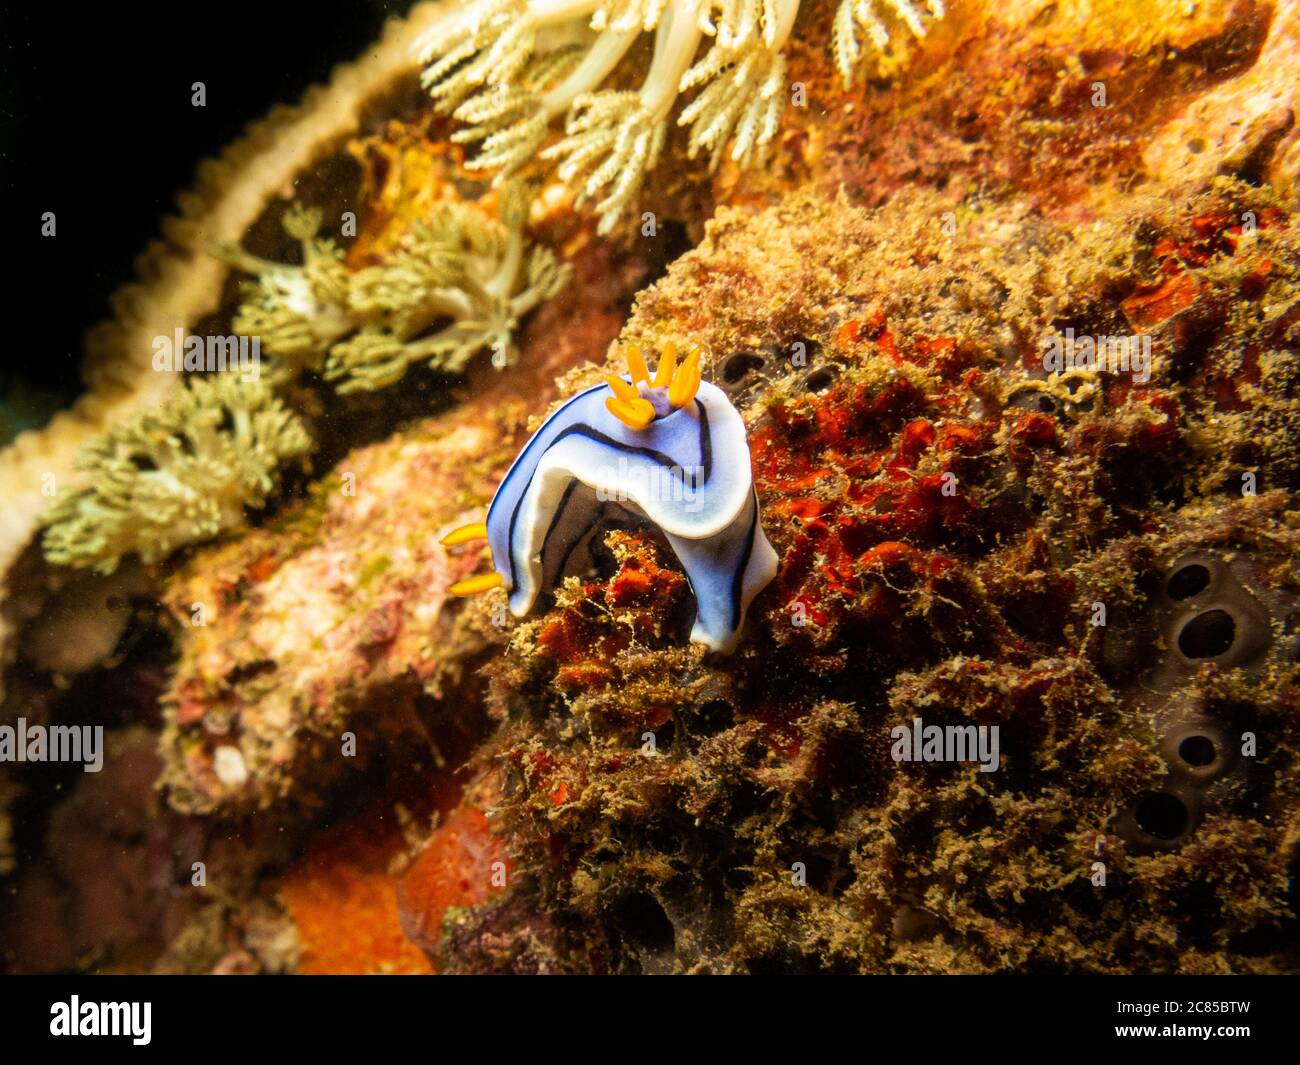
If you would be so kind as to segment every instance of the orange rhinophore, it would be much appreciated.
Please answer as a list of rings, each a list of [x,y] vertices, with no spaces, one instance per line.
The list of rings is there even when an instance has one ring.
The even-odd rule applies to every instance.
[[[676,359],[676,345],[669,341],[664,347],[652,381],[640,349],[632,344],[625,349],[630,381],[611,375],[605,379],[613,395],[604,401],[609,412],[630,429],[643,430],[656,419],[688,405],[695,397],[701,382],[699,365],[700,351],[696,348],[679,368]]]

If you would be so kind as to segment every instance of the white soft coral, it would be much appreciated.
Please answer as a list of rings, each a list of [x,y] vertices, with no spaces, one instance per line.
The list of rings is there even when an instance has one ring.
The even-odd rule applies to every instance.
[[[607,232],[616,222],[623,209],[639,189],[646,174],[656,166],[666,140],[670,114],[684,77],[703,36],[700,0],[672,0],[658,22],[654,54],[649,71],[640,89],[634,92],[603,91],[581,95],[574,102],[563,139],[542,153],[542,158],[559,160],[560,179],[577,188],[579,203],[601,195],[596,208],[601,217],[600,232]]]
[[[661,156],[678,94],[694,89],[700,90],[676,121],[690,127],[689,154],[707,151],[715,168],[727,153],[741,166],[754,166],[776,134],[786,97],[784,47],[792,31],[800,0],[475,0],[430,29],[417,47],[427,66],[423,81],[440,108],[468,125],[454,136],[458,142],[480,145],[472,167],[499,170],[504,178],[539,157],[557,163],[560,177],[574,187],[580,201],[596,200],[601,233],[612,229]],[[926,33],[924,16],[912,0],[844,0],[834,25],[834,60],[848,83],[863,54],[862,35],[881,52],[888,46],[888,33],[878,11],[888,11],[918,37]],[[644,32],[656,33],[650,68],[639,90],[617,91],[600,88]],[[545,33],[560,27],[579,29],[584,21],[594,36],[587,47],[540,48]],[[565,115],[565,137],[543,149],[551,123]],[[943,17],[943,0],[928,0],[926,7],[934,18]],[[712,39],[705,56],[696,58],[704,38]]]
[[[692,126],[688,152],[693,159],[702,147],[710,152],[713,168],[719,164],[728,143],[732,144],[731,159],[746,168],[760,161],[776,132],[785,101],[785,60],[782,50],[791,33],[799,5],[798,0],[730,0],[719,7],[715,45],[682,77],[681,90],[705,86],[679,117],[679,124]]]

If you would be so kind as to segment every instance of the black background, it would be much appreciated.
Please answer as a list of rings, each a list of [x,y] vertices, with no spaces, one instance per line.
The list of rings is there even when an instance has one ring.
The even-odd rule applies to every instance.
[[[133,277],[135,257],[160,233],[160,219],[174,210],[176,195],[192,184],[197,163],[216,153],[277,103],[294,103],[311,84],[325,81],[335,64],[357,57],[379,34],[386,18],[409,8],[408,0],[276,0],[193,3],[0,0],[0,257],[0,390],[16,376],[41,389],[53,389],[70,398],[77,394],[83,335],[107,315],[109,294]],[[41,236],[41,215],[56,212],[57,237]],[[191,106],[192,84],[206,84],[207,107]]]

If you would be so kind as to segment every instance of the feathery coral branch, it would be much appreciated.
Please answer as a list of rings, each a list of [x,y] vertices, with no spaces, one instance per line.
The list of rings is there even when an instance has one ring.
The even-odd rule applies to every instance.
[[[569,270],[545,247],[528,248],[524,233],[528,201],[521,187],[513,183],[502,190],[499,222],[468,205],[440,204],[428,218],[414,225],[399,247],[381,263],[353,272],[344,267],[331,243],[317,239],[319,213],[297,210],[286,215],[285,229],[304,244],[304,266],[296,267],[262,261],[238,248],[218,247],[214,252],[233,266],[258,275],[234,322],[238,333],[261,336],[264,350],[279,363],[270,371],[277,382],[306,369],[321,371],[342,392],[383,388],[398,381],[410,366],[425,360],[456,373],[479,351],[489,347],[509,361],[513,353],[513,336],[523,316],[567,285]]]
[[[234,267],[256,276],[256,282],[246,288],[247,296],[236,315],[232,326],[237,334],[260,337],[262,350],[270,359],[268,370],[273,381],[280,382],[295,377],[305,369],[318,370],[330,345],[353,328],[342,308],[346,300],[347,272],[342,262],[342,252],[331,241],[316,238],[321,224],[321,212],[292,204],[281,222],[286,232],[302,245],[303,266],[289,266],[258,258],[233,245],[213,243],[208,250]]]
[[[279,465],[308,453],[312,443],[302,423],[279,402],[265,381],[223,376],[193,379],[161,405],[119,424],[84,447],[77,464],[92,474],[88,488],[65,493],[45,515],[44,552],[51,563],[113,572],[122,556],[135,552],[146,562],[158,561],[182,546],[206,540],[243,523],[245,507],[261,507],[276,486]]]
[[[876,52],[885,52],[889,45],[889,31],[879,13],[879,8],[886,9],[905,25],[914,37],[923,38],[927,32],[925,19],[913,0],[842,0],[832,25],[832,46],[833,56],[845,87],[850,86],[858,69],[863,50],[859,37],[864,34]],[[945,14],[944,0],[926,0],[926,8],[934,20],[942,19]]]

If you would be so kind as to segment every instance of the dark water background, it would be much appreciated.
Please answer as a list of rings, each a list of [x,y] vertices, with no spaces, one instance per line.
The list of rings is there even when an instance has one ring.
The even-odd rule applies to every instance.
[[[386,17],[410,7],[406,0],[282,0],[106,4],[29,0],[3,0],[0,10],[0,283],[0,442],[16,428],[25,428],[77,395],[83,335],[107,315],[110,293],[133,278],[133,262],[174,208],[176,194],[191,185],[198,161],[213,155],[277,103],[294,103],[311,84],[324,81],[336,63],[354,58],[378,34]],[[56,213],[57,237],[41,236],[41,215]],[[192,84],[206,84],[207,107],[191,106]]]

